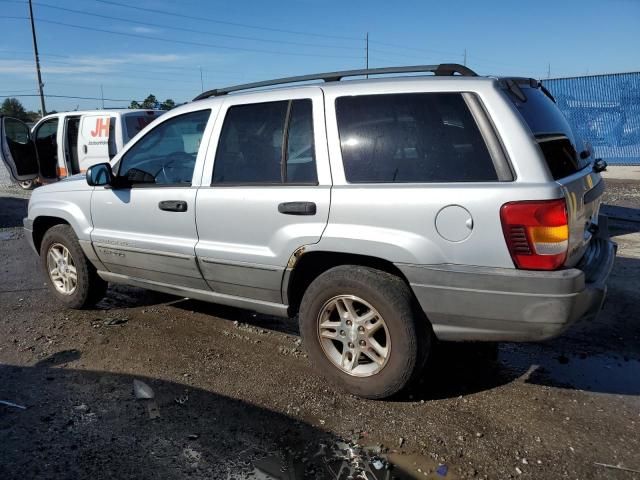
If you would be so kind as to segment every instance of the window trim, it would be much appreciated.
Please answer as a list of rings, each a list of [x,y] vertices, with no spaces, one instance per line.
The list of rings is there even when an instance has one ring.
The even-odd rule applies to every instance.
[[[174,119],[186,116],[187,115],[208,111],[209,115],[205,129],[203,132],[203,138],[207,126],[211,120],[211,116],[213,112],[212,108],[204,108],[202,109],[189,111],[181,114],[171,116],[165,119],[140,138],[126,149],[118,159],[115,165],[114,172],[114,176],[122,178],[120,171],[123,161],[130,151],[144,139],[166,123]],[[195,168],[197,165],[197,159],[201,152],[202,144],[201,142],[196,155],[196,164],[194,164],[194,172],[192,172],[192,177],[189,184],[161,184],[142,182],[132,183],[122,187],[117,187],[121,190],[135,188],[169,188],[191,188],[193,185],[193,175],[195,172]],[[206,154],[206,149],[202,151]]]
[[[405,91],[373,93],[365,93],[354,95],[338,95],[334,97],[333,106],[335,123],[338,142],[338,151],[345,185],[363,186],[388,185],[394,185],[400,187],[404,187],[450,185],[456,185],[460,184],[469,185],[494,185],[506,181],[515,181],[512,167],[506,156],[506,151],[499,136],[490,118],[476,94],[472,92],[457,90],[444,90],[442,91]],[[415,94],[456,94],[460,95],[467,106],[468,110],[476,125],[490,157],[496,173],[496,180],[466,181],[431,182],[398,182],[388,181],[366,182],[350,182],[347,176],[343,158],[338,119],[338,113],[337,102],[342,98],[348,98],[364,96],[414,95]],[[502,152],[504,160],[513,174],[511,180],[502,180],[491,149],[485,133],[492,134],[500,146],[500,150],[496,153]],[[486,133],[479,122],[479,117],[469,104],[468,96],[474,98],[482,109],[486,120],[490,129]]]
[[[516,180],[516,175],[501,138],[494,124],[483,103],[476,93],[469,92],[462,92],[463,98],[468,107],[485,142],[488,151],[494,165],[499,182],[512,182]],[[481,182],[484,183],[495,183],[493,182]]]
[[[203,185],[203,187],[221,188],[234,187],[282,187],[319,186],[318,165],[316,151],[314,120],[313,116],[314,106],[313,98],[309,97],[302,98],[293,98],[277,100],[272,100],[260,102],[242,103],[229,105],[225,110],[217,142],[209,185]],[[279,103],[282,102],[287,102],[287,109],[285,115],[282,142],[280,164],[280,172],[281,180],[279,183],[273,182],[236,182],[214,183],[214,178],[216,165],[215,158],[217,155],[226,119],[230,110],[235,107],[244,106],[260,105],[268,103]],[[311,105],[311,122],[313,147],[314,151],[314,163],[316,178],[315,182],[287,182],[287,175],[288,146],[289,136],[289,132],[291,124],[291,112],[295,101],[308,101]]]

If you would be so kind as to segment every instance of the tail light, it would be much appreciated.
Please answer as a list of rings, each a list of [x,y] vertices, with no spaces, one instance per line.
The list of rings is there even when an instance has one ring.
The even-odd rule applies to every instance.
[[[563,265],[567,255],[569,235],[568,220],[566,204],[564,199],[544,201],[522,201],[506,203],[501,208],[500,215],[505,239],[512,258],[517,268],[533,270],[554,270]]]

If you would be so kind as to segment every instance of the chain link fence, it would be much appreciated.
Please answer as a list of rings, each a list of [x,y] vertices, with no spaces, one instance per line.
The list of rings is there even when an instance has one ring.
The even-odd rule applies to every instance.
[[[640,72],[578,77],[547,79],[542,82],[556,99],[558,105],[573,127],[576,134],[590,142],[594,148],[597,157],[605,158],[610,165],[640,165]]]

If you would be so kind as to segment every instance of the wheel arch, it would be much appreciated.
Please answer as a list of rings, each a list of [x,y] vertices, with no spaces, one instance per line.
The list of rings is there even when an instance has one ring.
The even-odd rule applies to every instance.
[[[62,218],[53,216],[46,216],[42,215],[35,218],[33,222],[33,229],[32,233],[34,246],[39,253],[44,236],[48,230],[57,225],[63,224],[70,225],[68,221]]]
[[[313,280],[323,273],[332,268],[343,265],[356,265],[369,267],[392,274],[400,278],[410,287],[408,280],[400,270],[390,261],[379,257],[357,254],[327,251],[310,251],[298,257],[293,268],[288,270],[283,281],[283,295],[285,302],[289,304],[289,313],[292,317],[297,314],[303,295]]]

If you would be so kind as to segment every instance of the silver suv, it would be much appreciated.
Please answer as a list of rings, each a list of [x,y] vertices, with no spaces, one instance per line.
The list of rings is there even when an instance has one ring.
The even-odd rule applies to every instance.
[[[138,134],[111,162],[91,167],[85,177],[74,177],[34,191],[24,224],[56,298],[73,308],[83,308],[101,299],[109,283],[122,283],[280,316],[299,316],[301,334],[312,361],[330,380],[355,395],[382,399],[403,389],[420,373],[434,341],[528,341],[552,338],[577,319],[594,316],[600,310],[616,251],[607,234],[606,219],[598,215],[604,184],[598,172],[607,166],[578,141],[547,90],[534,79],[480,77],[460,64],[339,72],[284,79],[210,91],[160,117]],[[435,75],[381,77],[408,72],[431,72]],[[341,78],[367,74],[378,78],[345,81]],[[11,145],[4,141],[3,152],[11,154]]]

